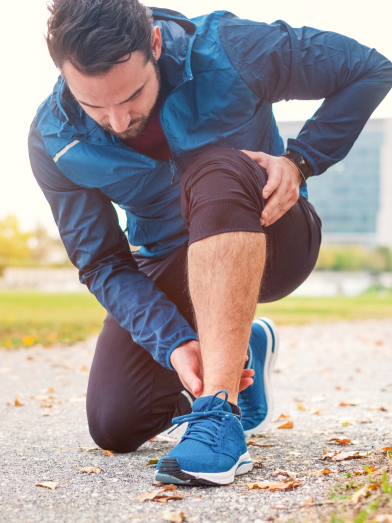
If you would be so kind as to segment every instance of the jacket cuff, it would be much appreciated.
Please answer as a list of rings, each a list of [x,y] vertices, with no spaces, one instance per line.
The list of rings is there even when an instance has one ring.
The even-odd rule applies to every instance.
[[[194,334],[181,337],[172,344],[168,351],[166,355],[166,367],[170,370],[171,370],[175,371],[170,362],[170,358],[173,351],[182,343],[186,341],[193,340],[198,341],[198,339],[195,333]]]
[[[313,171],[312,178],[313,176],[317,176],[319,175],[319,171],[316,163],[315,162],[309,155],[306,151],[297,146],[293,145],[292,144],[290,139],[289,139],[287,144],[287,148],[296,151],[305,157],[307,161],[311,164]]]

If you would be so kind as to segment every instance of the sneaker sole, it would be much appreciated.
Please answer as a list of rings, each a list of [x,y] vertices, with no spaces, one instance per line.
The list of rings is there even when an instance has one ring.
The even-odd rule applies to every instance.
[[[217,473],[199,472],[191,472],[181,469],[176,458],[172,457],[164,457],[161,462],[159,470],[155,474],[155,480],[164,483],[169,483],[189,485],[226,485],[233,482],[236,475],[241,475],[251,471],[254,467],[248,451],[241,456],[237,462],[229,471]]]
[[[275,325],[269,318],[262,317],[253,321],[265,329],[267,337],[267,342],[266,359],[264,367],[264,374],[263,378],[265,394],[267,406],[267,416],[260,424],[253,428],[243,432],[248,436],[256,432],[262,432],[266,430],[270,424],[273,415],[274,405],[273,388],[272,390],[271,376],[278,356],[279,346],[279,336]]]

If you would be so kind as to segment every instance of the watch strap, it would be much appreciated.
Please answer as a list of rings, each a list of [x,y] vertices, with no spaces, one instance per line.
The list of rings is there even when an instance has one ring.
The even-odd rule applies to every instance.
[[[309,177],[313,175],[313,169],[306,160],[303,155],[296,151],[291,149],[287,149],[281,156],[286,158],[296,165],[304,181],[306,181]]]

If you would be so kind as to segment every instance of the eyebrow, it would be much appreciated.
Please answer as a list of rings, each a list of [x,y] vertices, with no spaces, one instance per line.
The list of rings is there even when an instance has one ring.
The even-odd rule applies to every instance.
[[[130,101],[134,98],[142,91],[145,86],[145,84],[142,85],[144,86],[142,86],[138,89],[128,98],[122,102],[121,102],[117,105],[121,105],[126,103]],[[80,100],[78,100],[79,103],[86,106],[93,108],[105,108],[101,106],[95,106],[87,103]]]

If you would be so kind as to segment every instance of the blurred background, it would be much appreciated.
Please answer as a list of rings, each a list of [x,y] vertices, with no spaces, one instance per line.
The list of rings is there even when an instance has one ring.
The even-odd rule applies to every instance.
[[[31,172],[28,158],[27,137],[30,125],[38,107],[50,93],[58,74],[47,52],[43,36],[48,13],[45,0],[20,0],[16,2],[2,2],[0,6],[0,40],[2,75],[0,87],[2,105],[0,189],[0,347],[9,348],[36,345],[66,344],[85,339],[99,331],[104,315],[103,309],[79,282],[76,269],[69,262],[48,205]],[[347,158],[319,177],[309,181],[309,199],[316,207],[323,221],[323,244],[316,269],[307,281],[291,296],[277,303],[259,307],[258,313],[267,314],[280,324],[374,318],[392,318],[392,153],[392,94],[388,95],[373,115]],[[390,17],[392,10],[390,0],[374,0],[371,4],[353,0],[337,1],[306,0],[271,2],[217,0],[186,2],[178,0],[156,0],[153,5],[177,10],[190,17],[221,9],[231,11],[240,17],[267,22],[283,19],[295,27],[306,25],[342,33],[376,49],[391,59]],[[292,101],[275,104],[274,111],[283,139],[296,136],[304,123],[315,111],[321,102]],[[120,225],[125,226],[123,213],[118,209]]]

